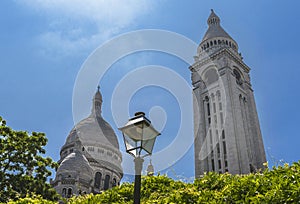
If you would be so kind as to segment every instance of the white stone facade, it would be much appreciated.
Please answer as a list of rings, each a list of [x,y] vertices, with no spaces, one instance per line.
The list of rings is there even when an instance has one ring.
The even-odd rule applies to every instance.
[[[197,50],[197,56],[194,57],[195,62],[191,67],[194,99],[195,159],[195,176],[198,177],[208,171],[213,171],[221,173],[228,172],[232,174],[243,174],[255,171],[264,168],[263,163],[266,162],[265,153],[256,108],[254,97],[249,75],[250,69],[243,61],[243,59],[238,52],[238,45],[226,32],[221,26],[219,17],[213,11],[207,20],[209,27],[204,37]]]

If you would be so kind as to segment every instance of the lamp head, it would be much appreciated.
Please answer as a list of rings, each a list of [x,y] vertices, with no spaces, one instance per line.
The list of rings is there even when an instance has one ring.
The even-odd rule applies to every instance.
[[[156,130],[154,128],[151,124],[151,121],[145,117],[145,113],[141,112],[137,112],[133,118],[129,119],[129,120],[125,125],[125,126],[118,129],[122,131],[126,149],[126,152],[130,154],[135,157],[141,156],[144,157],[152,154],[152,152],[156,138],[156,137],[160,135],[160,133]]]

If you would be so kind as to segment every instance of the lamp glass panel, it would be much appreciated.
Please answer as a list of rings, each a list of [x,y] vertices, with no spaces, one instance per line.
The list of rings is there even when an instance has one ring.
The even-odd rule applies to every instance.
[[[128,150],[132,149],[136,147],[136,142],[130,138],[130,137],[125,134],[124,133],[124,138],[126,149],[127,150]]]
[[[137,141],[142,140],[143,132],[143,128],[142,124],[139,124],[135,125],[134,123],[134,125],[127,127],[122,130],[124,134],[125,134],[129,137],[132,138],[132,139]]]
[[[155,142],[156,137],[152,138],[154,139],[147,140],[143,140],[142,143],[142,148],[146,150],[144,151],[146,151],[151,154],[152,154],[153,147]]]
[[[158,136],[160,134],[151,126],[146,126],[148,127],[144,127],[143,132],[143,140],[147,140],[152,139]]]

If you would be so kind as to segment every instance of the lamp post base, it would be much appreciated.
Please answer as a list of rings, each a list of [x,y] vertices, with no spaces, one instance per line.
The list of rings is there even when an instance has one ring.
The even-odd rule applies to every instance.
[[[135,164],[135,175],[134,192],[134,204],[140,204],[140,197],[141,181],[141,176],[142,168],[144,160],[144,159],[140,157],[136,157],[134,160]]]

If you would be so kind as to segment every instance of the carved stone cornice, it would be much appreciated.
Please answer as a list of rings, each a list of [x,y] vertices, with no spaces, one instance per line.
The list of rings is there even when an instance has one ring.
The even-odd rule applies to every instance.
[[[224,56],[231,60],[236,63],[247,73],[249,73],[250,69],[242,60],[241,58],[227,48],[224,48],[214,53],[210,54],[206,57],[193,64],[190,68],[191,71],[197,71],[201,67],[204,65],[219,59],[223,56]],[[226,62],[226,58],[225,58],[225,62],[223,62],[221,63],[225,63],[224,66],[226,66],[226,64],[231,63],[227,61]],[[222,65],[218,63],[216,64],[222,67]]]

